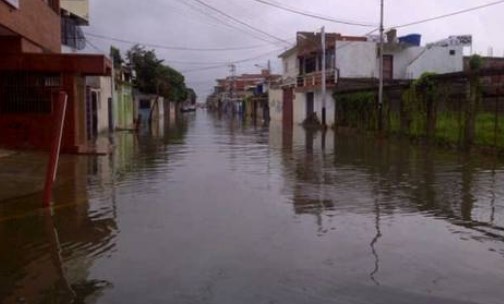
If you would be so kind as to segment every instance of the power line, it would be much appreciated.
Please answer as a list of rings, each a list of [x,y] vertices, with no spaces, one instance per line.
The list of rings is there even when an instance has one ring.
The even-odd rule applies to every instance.
[[[497,1],[485,4],[470,8],[450,13],[433,17],[416,21],[413,22],[395,26],[391,27],[394,28],[401,28],[409,26],[416,25],[445,18],[451,17],[457,15],[462,14],[481,9],[493,6],[504,3],[504,1],[502,0],[501,1]]]
[[[191,69],[183,71],[181,71],[181,73],[185,73],[201,71],[210,70],[225,67],[229,65],[230,64],[234,64],[246,62],[255,60],[265,56],[273,54],[278,52],[284,48],[280,48],[282,49],[275,49],[275,50],[252,57],[240,60],[232,61],[225,64],[218,65],[200,68]]]
[[[158,49],[174,50],[187,51],[227,51],[244,50],[248,50],[253,49],[262,48],[269,45],[260,45],[241,47],[212,48],[194,48],[186,47],[170,46],[146,43],[113,37],[86,32],[85,34],[88,36],[100,39],[108,40],[117,42],[130,44],[134,45],[137,44]]]
[[[211,10],[216,12],[244,26],[253,30],[276,40],[283,43],[290,44],[289,42],[285,40],[268,33],[262,30],[252,26],[247,23],[236,18],[212,6],[201,0],[192,0],[206,7]]]
[[[268,44],[272,44],[273,42],[264,38],[256,33],[252,31],[248,30],[244,28],[241,28],[235,25],[215,16],[204,11],[203,8],[195,6],[189,2],[187,1],[178,1],[180,2],[184,5],[200,13],[204,16],[208,18],[210,18],[231,29],[239,31],[257,39],[261,40],[268,43]]]
[[[321,20],[328,21],[334,23],[349,25],[353,26],[368,27],[376,27],[376,25],[367,24],[358,22],[340,20],[318,14],[312,12],[295,9],[281,4],[263,0],[251,0],[253,1],[261,3],[265,5],[271,6],[285,11],[304,16]]]

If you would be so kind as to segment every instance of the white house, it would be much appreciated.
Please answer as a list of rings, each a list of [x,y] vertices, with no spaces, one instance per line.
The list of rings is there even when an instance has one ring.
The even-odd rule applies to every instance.
[[[284,71],[283,76],[282,97],[277,96],[279,92],[270,95],[270,109],[274,106],[282,109],[282,119],[285,125],[300,124],[315,112],[320,121],[322,114],[322,64],[321,33],[298,32],[296,45],[279,56],[282,60]],[[326,123],[329,127],[334,124],[336,103],[332,96],[334,91],[346,88],[358,89],[364,85],[376,85],[379,77],[379,44],[370,37],[344,36],[337,33],[327,33],[325,37],[326,41]],[[463,45],[455,43],[447,44],[433,44],[426,46],[420,46],[420,36],[416,34],[397,38],[395,30],[391,30],[387,35],[384,54],[384,67],[383,71],[386,84],[396,81],[415,79],[420,77],[424,72],[445,73],[458,72],[463,70]],[[282,99],[282,106],[278,107],[278,99]]]

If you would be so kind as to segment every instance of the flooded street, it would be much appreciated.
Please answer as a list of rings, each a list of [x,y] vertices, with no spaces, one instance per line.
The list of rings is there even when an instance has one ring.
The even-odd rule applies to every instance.
[[[107,157],[63,157],[55,193],[55,205],[52,211],[40,210],[40,194],[31,195],[0,202],[0,303],[425,303],[502,303],[504,278],[504,165],[491,159],[412,145],[396,141],[381,141],[360,135],[338,135],[307,132],[296,126],[292,132],[284,132],[275,122],[267,126],[248,124],[200,110],[153,132],[117,133],[115,154]]]

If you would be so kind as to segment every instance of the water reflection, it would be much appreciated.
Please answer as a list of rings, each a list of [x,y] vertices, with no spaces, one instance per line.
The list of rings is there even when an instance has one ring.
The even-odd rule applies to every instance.
[[[410,144],[396,140],[377,140],[362,134],[336,134],[332,131],[307,131],[300,127],[284,129],[274,122],[266,125],[199,112],[195,115],[174,117],[137,133],[118,133],[114,139],[116,146],[114,154],[107,157],[72,157],[64,159],[55,196],[57,203],[52,213],[40,211],[36,197],[0,204],[0,239],[7,250],[0,251],[0,302],[5,303],[96,303],[144,302],[149,303],[367,303],[500,303],[502,292],[504,245],[504,167],[500,162],[475,156],[461,156],[454,153]]]
[[[61,171],[66,177],[66,181],[58,185],[58,189],[55,193],[55,201],[62,203],[54,207],[56,211],[35,209],[31,212],[20,211],[19,204],[32,206],[40,202],[39,196],[12,201],[3,206],[2,219],[0,219],[0,236],[3,248],[0,253],[0,303],[82,303],[85,299],[91,303],[103,291],[113,285],[108,281],[89,277],[89,269],[93,264],[93,260],[113,252],[115,236],[117,232],[116,220],[109,206],[100,206],[100,210],[93,210],[89,198],[87,175],[89,168],[96,169],[93,165],[88,163],[86,158],[76,158],[71,162],[65,161]]]

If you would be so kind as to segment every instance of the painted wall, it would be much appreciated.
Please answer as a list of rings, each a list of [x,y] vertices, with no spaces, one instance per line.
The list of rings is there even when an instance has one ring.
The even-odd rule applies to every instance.
[[[434,48],[427,49],[419,58],[409,65],[406,71],[406,75],[411,75],[413,79],[419,78],[424,72],[434,72],[439,74],[457,72],[463,71],[463,47],[432,47]],[[449,53],[453,51],[453,54]]]
[[[282,77],[284,84],[294,84],[299,73],[299,64],[297,56],[297,52],[294,52],[294,53],[282,59],[283,69],[283,73]]]
[[[378,75],[376,67],[377,66],[376,47],[376,43],[372,42],[367,42],[357,41],[353,42],[337,41],[336,48],[336,67],[339,69],[340,77],[349,78],[368,78]]]
[[[420,77],[425,72],[446,73],[462,71],[463,69],[463,47],[433,47],[429,48],[423,47],[410,47],[403,49],[398,49],[394,51],[385,52],[394,56],[394,79],[415,79]],[[455,55],[450,55],[450,50],[455,50]]]
[[[294,108],[294,124],[302,124],[306,118],[306,93],[295,93]],[[331,90],[328,90],[326,100],[326,124],[331,127],[335,121],[335,103]],[[322,108],[323,104],[322,99],[322,94],[321,90],[315,90],[314,93],[314,112],[316,112],[318,119],[321,120],[322,118]]]
[[[270,119],[273,121],[282,121],[283,102],[283,90],[280,88],[270,88],[269,93],[268,91],[269,97]]]
[[[134,119],[133,106],[134,103],[133,98],[133,93],[131,85],[126,83],[116,83],[116,87],[114,98],[115,101],[114,108],[115,128],[122,129],[127,129],[133,127],[133,117]]]
[[[298,124],[302,124],[306,117],[306,93],[301,93],[295,92],[294,96],[293,107],[293,121],[294,125]]]
[[[98,133],[100,133],[108,131],[109,125],[109,116],[108,99],[112,97],[111,78],[109,77],[99,77],[95,76],[93,77],[86,77],[86,85],[90,87],[92,91],[96,92],[98,95],[97,111],[98,119]],[[115,116],[113,120],[116,120]]]

